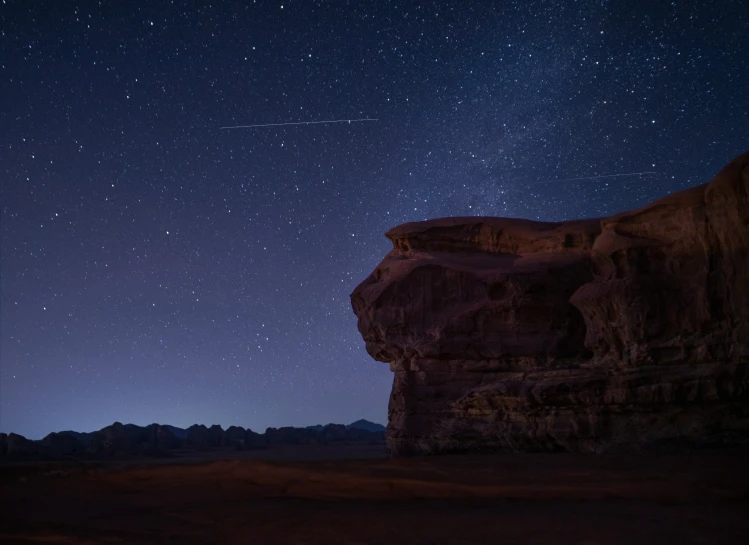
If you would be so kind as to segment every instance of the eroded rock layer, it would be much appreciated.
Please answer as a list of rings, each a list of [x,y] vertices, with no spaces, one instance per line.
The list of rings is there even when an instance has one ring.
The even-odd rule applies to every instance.
[[[352,303],[368,352],[377,360],[389,363],[395,376],[389,406],[388,447],[393,456],[480,449],[516,451],[596,451],[706,445],[749,442],[749,152],[729,163],[709,184],[673,194],[642,208],[603,219],[550,223],[487,217],[449,218],[400,225],[386,234],[395,247],[352,294]]]

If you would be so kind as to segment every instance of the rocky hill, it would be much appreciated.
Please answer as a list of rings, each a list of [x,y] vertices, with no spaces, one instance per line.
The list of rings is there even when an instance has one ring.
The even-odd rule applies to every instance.
[[[395,455],[474,450],[533,451],[590,451],[660,449],[743,443],[749,438],[749,152],[729,163],[710,183],[667,196],[645,207],[606,218],[555,223],[488,217],[448,218],[401,225],[386,233],[394,248],[352,294],[352,305],[369,354],[389,364],[395,376],[389,407],[388,448]]]

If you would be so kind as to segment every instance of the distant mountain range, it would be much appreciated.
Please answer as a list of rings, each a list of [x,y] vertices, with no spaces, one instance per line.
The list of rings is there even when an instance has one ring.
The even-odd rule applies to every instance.
[[[360,419],[352,423],[347,426],[348,429],[359,429],[368,431],[373,432],[386,432],[386,427],[380,424],[368,421],[364,419]]]
[[[346,426],[347,429],[359,429],[368,431],[373,432],[386,432],[386,427],[380,424],[375,423],[368,421],[364,419],[360,419]],[[324,425],[315,425],[311,426],[307,426],[305,429],[320,431],[324,429]]]
[[[0,433],[0,460],[116,459],[143,456],[172,456],[180,449],[206,450],[224,448],[245,449],[260,449],[278,445],[329,444],[385,444],[385,426],[361,419],[348,425],[330,424],[323,426],[268,428],[262,434],[237,426],[231,426],[225,430],[220,426],[193,425],[186,429],[168,425],[152,424],[146,427],[116,422],[98,431],[85,433],[68,430],[49,434],[41,440],[33,441],[14,433],[8,434]]]
[[[174,435],[176,437],[179,439],[186,439],[187,437],[187,431],[188,430],[169,425],[165,425],[165,427],[171,431]]]

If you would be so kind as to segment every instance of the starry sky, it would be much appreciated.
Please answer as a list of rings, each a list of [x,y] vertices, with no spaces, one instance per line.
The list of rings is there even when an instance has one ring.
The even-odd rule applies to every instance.
[[[493,215],[552,221],[606,215],[640,206],[668,193],[709,181],[722,165],[749,148],[749,12],[744,1],[413,2],[295,1],[123,1],[0,0],[0,123],[1,231],[0,430],[37,438],[61,429],[92,431],[114,422],[239,425],[261,431],[270,426],[345,423],[361,418],[385,423],[392,374],[365,353],[348,297],[391,247],[382,233],[400,223],[444,216]],[[359,118],[378,121],[222,130],[224,126]]]

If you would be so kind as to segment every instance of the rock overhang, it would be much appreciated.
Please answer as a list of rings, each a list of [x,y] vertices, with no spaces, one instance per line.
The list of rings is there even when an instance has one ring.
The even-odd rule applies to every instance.
[[[749,211],[747,204],[749,153],[731,162],[708,184],[669,195],[645,207],[606,218],[549,223],[509,218],[470,217],[437,219],[397,226],[386,233],[394,247],[369,277],[352,292],[352,302],[368,351],[376,359],[389,362],[396,374],[390,405],[389,445],[394,454],[485,448],[511,450],[601,450],[626,445],[639,447],[672,441],[705,442],[732,435],[720,421],[728,413],[747,410],[746,356],[749,307]],[[683,411],[672,404],[683,398],[694,405]],[[734,424],[744,433],[747,425],[742,415]]]

